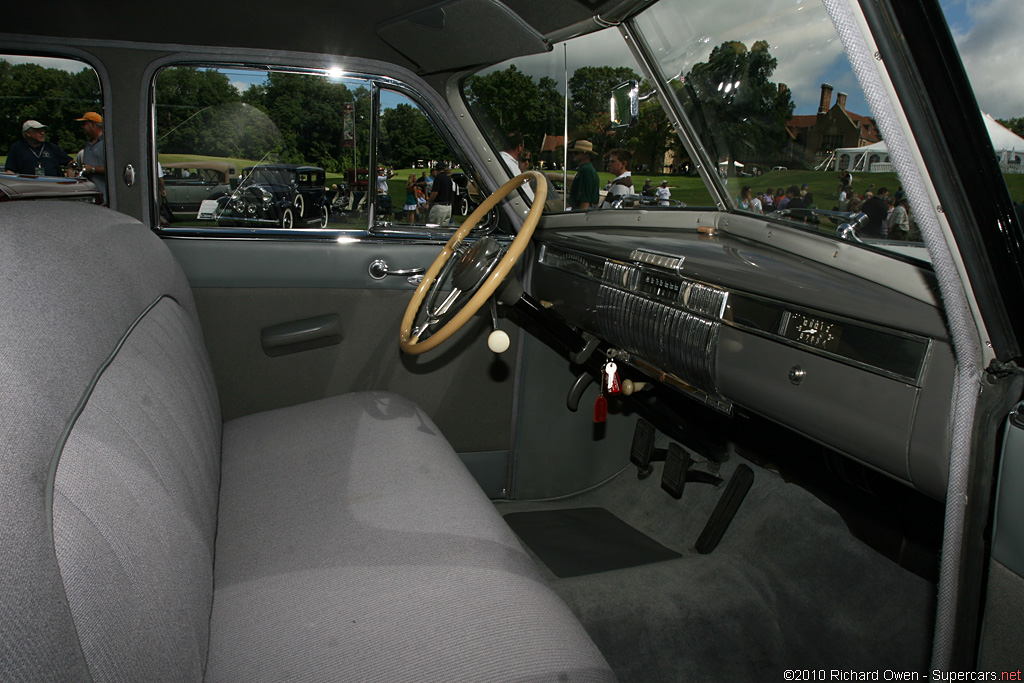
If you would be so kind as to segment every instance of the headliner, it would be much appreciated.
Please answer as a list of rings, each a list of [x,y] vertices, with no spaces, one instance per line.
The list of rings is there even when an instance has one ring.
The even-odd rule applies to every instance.
[[[390,62],[422,74],[450,71],[544,50],[548,39],[599,28],[595,15],[613,19],[648,3],[652,0],[526,0],[448,0],[428,6],[397,0],[358,3],[342,0],[310,0],[299,5],[265,0],[249,0],[239,3],[207,3],[199,17],[192,3],[156,3],[70,2],[60,0],[47,4],[43,17],[32,3],[16,3],[4,9],[4,33],[88,40],[267,49],[358,57]]]

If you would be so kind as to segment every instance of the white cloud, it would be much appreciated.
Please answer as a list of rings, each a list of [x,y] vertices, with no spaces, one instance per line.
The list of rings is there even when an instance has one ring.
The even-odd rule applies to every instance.
[[[959,23],[954,35],[981,109],[997,118],[1024,117],[1024,37],[1020,34],[1024,24],[1024,3],[1019,0],[968,0],[966,7],[966,29]]]
[[[668,58],[677,62],[675,70],[685,72],[696,62],[705,61],[712,49],[725,41],[738,40],[749,46],[762,39],[768,43],[771,55],[777,59],[778,65],[771,79],[789,87],[796,105],[796,113],[815,113],[820,96],[820,84],[828,81],[839,91],[847,92],[853,101],[858,99],[859,89],[846,61],[842,45],[820,0],[761,0],[754,5],[747,0],[726,0],[712,3],[685,2],[685,11],[677,13],[681,25],[651,25],[644,28],[658,35],[657,41],[674,47],[666,52]]]
[[[76,73],[87,68],[92,68],[87,64],[80,61],[70,59],[33,56],[9,55],[0,55],[0,60],[13,64],[23,64],[27,63],[40,65],[46,68],[51,68],[63,70],[72,73]]]

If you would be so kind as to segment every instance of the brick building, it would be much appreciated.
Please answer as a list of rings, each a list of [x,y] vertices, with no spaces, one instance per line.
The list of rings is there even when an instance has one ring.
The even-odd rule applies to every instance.
[[[809,167],[815,168],[830,160],[836,149],[866,146],[881,141],[881,136],[873,118],[848,111],[845,107],[847,96],[844,92],[837,93],[836,102],[832,104],[833,85],[821,84],[821,96],[818,111],[813,115],[800,115],[792,117],[787,124],[791,156],[796,160],[802,159]]]

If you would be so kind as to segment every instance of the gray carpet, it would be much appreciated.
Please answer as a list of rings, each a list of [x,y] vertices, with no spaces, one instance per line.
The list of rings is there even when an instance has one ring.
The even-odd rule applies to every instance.
[[[777,474],[754,465],[754,485],[716,551],[704,556],[692,549],[724,488],[689,483],[679,502],[660,491],[660,464],[650,478],[639,482],[632,467],[601,488],[568,499],[542,503],[514,502],[497,504],[500,513],[592,506],[604,508],[653,539],[683,555],[680,559],[572,578],[558,578],[540,564],[553,585],[582,621],[623,683],[672,681],[781,680],[785,669],[928,670],[935,585],[904,570],[851,536],[839,515],[803,489],[783,481]],[[727,479],[740,459],[734,457],[721,471]]]

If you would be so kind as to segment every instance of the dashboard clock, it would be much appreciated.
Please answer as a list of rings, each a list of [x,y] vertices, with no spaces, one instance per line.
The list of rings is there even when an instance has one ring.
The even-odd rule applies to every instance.
[[[839,323],[809,316],[800,313],[790,312],[784,324],[783,336],[788,339],[815,348],[835,353],[838,349],[842,329]]]

